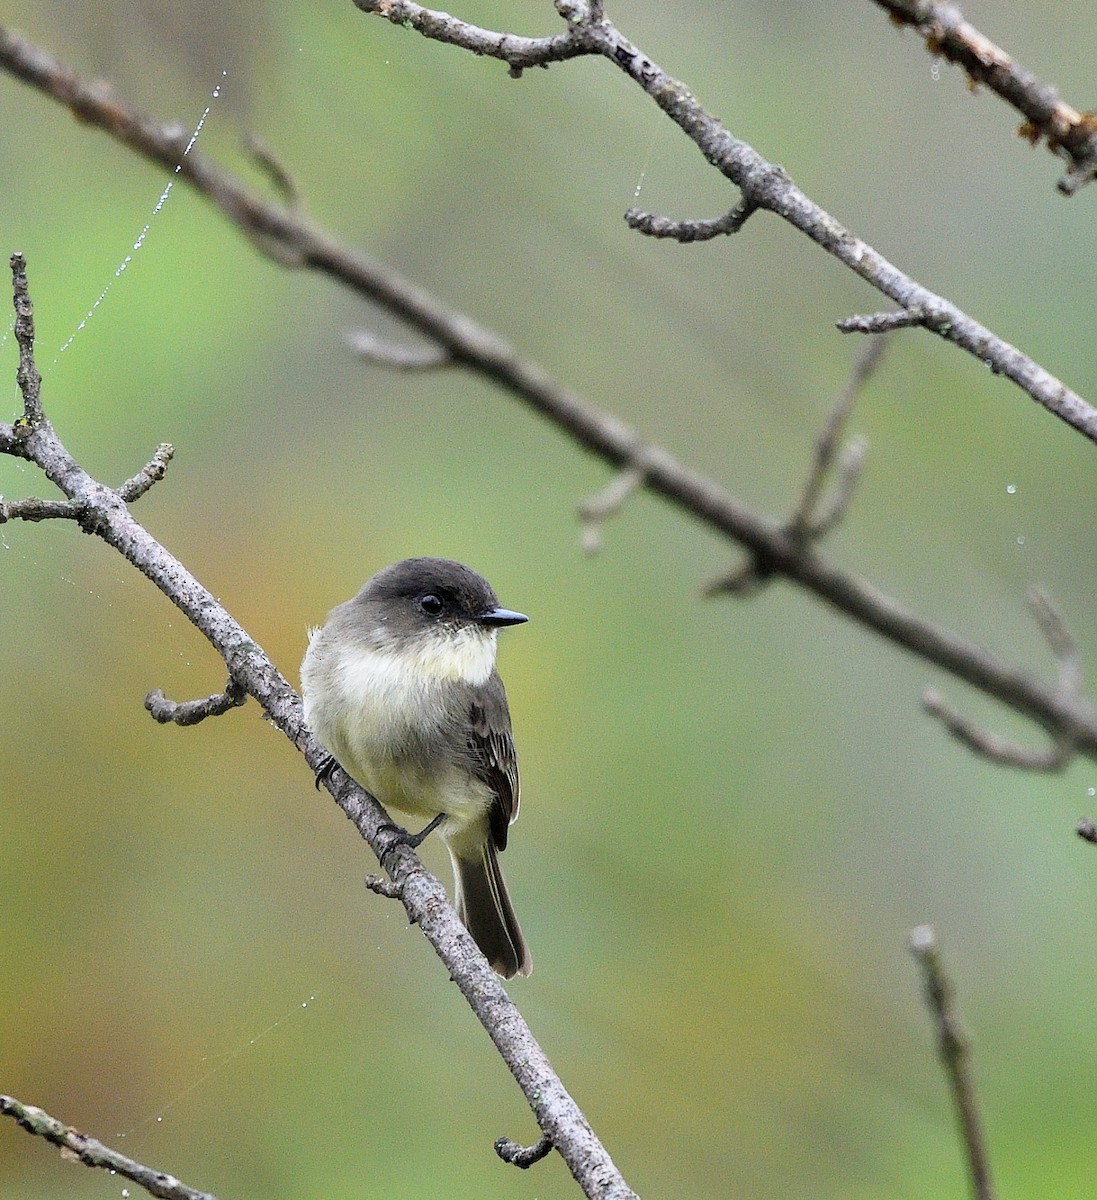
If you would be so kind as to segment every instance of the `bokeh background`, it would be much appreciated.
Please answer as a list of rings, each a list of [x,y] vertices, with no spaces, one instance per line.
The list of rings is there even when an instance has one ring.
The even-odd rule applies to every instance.
[[[178,449],[167,479],[139,503],[139,517],[227,606],[295,682],[306,630],[383,563],[421,552],[465,559],[533,620],[501,641],[521,757],[525,803],[505,863],[537,966],[512,992],[631,1184],[645,1197],[940,1197],[966,1194],[961,1157],[906,934],[920,921],[936,925],[972,1037],[994,1172],[1011,1198],[1093,1195],[1097,854],[1071,832],[1078,816],[1097,813],[1093,763],[1044,779],[977,762],[919,710],[929,684],[999,731],[1038,743],[1040,732],[780,582],[749,602],[701,600],[701,585],[739,560],[735,550],[654,498],[636,497],[609,527],[600,557],[582,555],[573,508],[610,475],[511,398],[462,373],[398,376],[355,360],[344,338],[357,327],[407,337],[391,321],[320,277],[276,267],[180,184],[117,279],[168,178],[44,98],[0,76],[0,242],[29,256],[48,411],[73,453],[101,480],[124,480],[166,439]],[[493,1138],[536,1136],[522,1098],[420,935],[362,885],[370,854],[255,704],[191,730],[156,727],[141,708],[150,687],[187,699],[223,686],[223,666],[193,630],[120,558],[67,523],[0,528],[0,1087],[219,1197],[567,1197],[579,1194],[558,1158],[520,1174],[495,1160]],[[199,145],[262,184],[240,147],[258,132],[292,171],[319,222],[505,336],[567,383],[772,515],[794,504],[817,432],[859,348],[832,328],[836,318],[885,306],[869,289],[778,220],[759,216],[735,239],[690,248],[640,239],[620,219],[633,202],[677,216],[718,215],[736,196],[640,91],[603,61],[581,61],[509,80],[503,66],[437,45],[340,4],[0,0],[2,19],[160,118],[194,125],[220,83]],[[1059,198],[1056,161],[1014,136],[1017,115],[930,56],[868,1],[620,0],[610,12],[625,32],[823,205],[915,276],[1097,400],[1093,329],[1097,189]],[[851,420],[871,445],[858,501],[826,552],[932,618],[1049,677],[1055,669],[1022,600],[1031,583],[1048,586],[1094,664],[1096,449],[969,358],[924,334],[900,338]],[[970,0],[969,18],[1080,107],[1092,106],[1097,9],[1081,0],[1038,6]],[[123,1196],[123,1181],[77,1167],[8,1124],[0,1127],[0,1193],[8,1200]],[[539,34],[559,28],[551,5],[462,1],[457,12],[483,24]],[[32,470],[1,460],[0,492],[50,494]],[[12,336],[0,348],[7,420],[18,412]],[[63,347],[107,284],[111,290],[70,346]]]

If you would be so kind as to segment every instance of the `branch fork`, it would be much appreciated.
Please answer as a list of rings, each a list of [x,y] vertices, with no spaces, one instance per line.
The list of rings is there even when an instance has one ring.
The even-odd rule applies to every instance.
[[[856,399],[880,363],[887,345],[885,338],[868,341],[858,357],[847,383],[818,436],[810,470],[794,513],[782,528],[784,536],[798,554],[808,555],[812,547],[839,525],[848,511],[867,456],[868,441],[859,435],[843,443],[844,430]],[[740,568],[709,583],[703,590],[705,595],[731,594],[741,597],[753,595],[775,577],[777,570],[772,557],[756,551]],[[826,486],[833,479],[828,496]]]
[[[976,754],[1002,765],[1035,772],[1058,773],[1068,766],[1077,752],[1076,735],[1069,725],[1046,723],[1051,741],[1046,747],[1026,747],[976,725],[948,703],[936,689],[927,689],[922,700],[924,710],[941,721],[949,733]],[[1083,705],[1085,701],[1081,658],[1077,643],[1048,594],[1040,587],[1032,587],[1026,599],[1059,665],[1057,691],[1066,705]]]

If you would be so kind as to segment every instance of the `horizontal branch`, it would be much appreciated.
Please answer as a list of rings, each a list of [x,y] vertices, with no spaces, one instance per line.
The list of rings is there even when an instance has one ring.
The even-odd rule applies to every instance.
[[[599,6],[577,0],[556,0],[556,8],[569,22],[568,34],[574,53],[602,55],[633,80],[694,143],[708,162],[740,189],[746,207],[770,211],[800,231],[869,284],[905,309],[923,311],[923,326],[977,358],[995,373],[1006,376],[1044,408],[1097,443],[1097,410],[1039,364],[942,297],[916,282],[804,194],[781,166],[768,161],[750,145],[734,137],[719,120],[705,110],[687,87],[646,56],[603,15]],[[506,60],[506,34],[482,30],[448,14],[425,8],[408,0],[355,0],[356,6],[430,37],[480,54],[491,53]]]
[[[1034,143],[1043,137],[1051,151],[1073,163],[1070,171],[1057,184],[1059,192],[1071,196],[1097,174],[1097,114],[1080,111],[1061,100],[1056,89],[1016,63],[1012,57],[964,19],[957,5],[933,0],[873,0],[899,24],[914,26],[930,51],[962,67],[973,84],[984,85],[1026,117],[1020,133]]]
[[[212,1194],[192,1188],[167,1173],[150,1168],[114,1150],[95,1139],[74,1129],[37,1107],[23,1103],[12,1096],[0,1095],[0,1115],[11,1116],[25,1131],[44,1139],[61,1148],[62,1152],[90,1167],[102,1168],[132,1181],[160,1200],[217,1200]]]
[[[230,678],[224,691],[198,700],[175,702],[168,699],[161,689],[152,690],[145,698],[145,707],[155,721],[161,724],[173,723],[182,726],[192,726],[211,717],[223,715],[233,708],[242,706],[246,702],[247,692],[234,679]]]

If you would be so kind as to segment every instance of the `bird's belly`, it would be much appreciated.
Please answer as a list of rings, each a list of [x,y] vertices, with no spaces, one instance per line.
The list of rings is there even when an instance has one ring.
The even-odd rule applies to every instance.
[[[338,702],[323,707],[322,714],[311,713],[314,732],[347,773],[385,806],[413,816],[431,819],[443,812],[452,818],[451,832],[484,819],[493,799],[490,788],[470,771],[459,755],[463,747],[455,746],[444,703],[423,705],[421,695],[410,695],[402,688],[353,687],[354,678],[343,677]],[[438,724],[423,724],[423,710],[438,712]]]
[[[379,757],[358,753],[353,756],[354,768],[343,764],[350,774],[385,806],[413,816],[431,819],[444,811],[456,827],[463,827],[482,818],[490,808],[491,796],[487,786],[463,769],[449,767],[440,769],[411,757]]]

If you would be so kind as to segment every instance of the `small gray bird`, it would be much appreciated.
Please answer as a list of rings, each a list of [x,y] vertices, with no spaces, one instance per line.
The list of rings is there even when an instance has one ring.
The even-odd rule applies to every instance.
[[[487,580],[460,563],[436,558],[411,558],[382,569],[353,598],[331,610],[324,628],[312,631],[301,670],[305,718],[313,734],[351,777],[387,807],[431,821],[421,834],[410,839],[415,846],[436,826],[450,852],[455,872],[455,910],[494,969],[505,978],[529,974],[533,965],[497,859],[519,810],[519,777],[506,693],[495,665],[498,628],[527,621],[525,615],[502,608]]]

